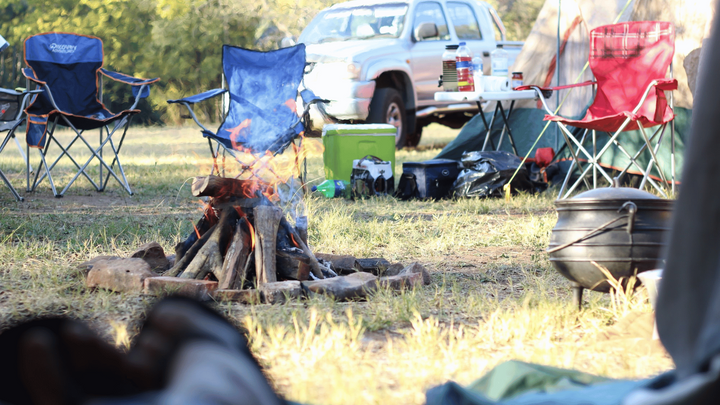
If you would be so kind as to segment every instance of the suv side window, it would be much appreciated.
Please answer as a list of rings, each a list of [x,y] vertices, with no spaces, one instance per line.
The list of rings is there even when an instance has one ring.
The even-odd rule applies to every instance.
[[[420,24],[424,22],[432,22],[436,24],[439,36],[431,38],[426,38],[425,41],[436,40],[450,40],[450,37],[446,19],[440,4],[435,2],[422,2],[416,7],[415,12],[413,30]]]
[[[467,3],[453,2],[447,2],[447,9],[459,40],[481,40],[482,36],[479,29],[479,25],[475,14],[471,7]]]

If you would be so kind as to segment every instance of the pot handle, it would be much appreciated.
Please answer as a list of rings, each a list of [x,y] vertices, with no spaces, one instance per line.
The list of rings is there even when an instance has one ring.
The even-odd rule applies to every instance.
[[[626,209],[627,209],[628,213],[627,233],[630,235],[633,233],[635,217],[637,212],[637,207],[635,203],[631,201],[627,201],[619,208],[617,212],[619,213]]]

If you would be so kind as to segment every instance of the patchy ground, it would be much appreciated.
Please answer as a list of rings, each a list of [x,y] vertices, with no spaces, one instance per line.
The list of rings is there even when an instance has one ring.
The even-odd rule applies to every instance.
[[[551,266],[544,251],[556,219],[550,195],[515,197],[510,203],[500,200],[415,201],[401,202],[387,197],[352,202],[308,197],[310,245],[317,252],[350,254],[359,257],[384,257],[392,262],[420,262],[430,270],[433,283],[427,287],[398,293],[383,289],[366,301],[345,303],[322,297],[280,305],[247,306],[234,303],[213,304],[240,326],[247,329],[255,351],[279,390],[291,400],[316,404],[423,403],[425,389],[452,379],[466,385],[503,360],[516,359],[571,368],[619,378],[645,378],[673,367],[669,358],[661,349],[638,351],[636,346],[606,342],[619,339],[643,346],[647,336],[620,334],[620,330],[647,330],[650,308],[641,288],[637,297],[618,297],[614,303],[601,294],[588,293],[582,313],[572,307],[569,285]],[[195,130],[166,128],[135,130],[121,156],[135,196],[128,196],[113,182],[105,193],[97,193],[82,179],[61,200],[53,197],[46,182],[34,193],[24,193],[24,175],[18,154],[9,147],[0,157],[0,165],[28,200],[17,204],[3,187],[0,192],[0,328],[37,315],[66,315],[86,320],[101,334],[122,348],[130,345],[145,312],[156,298],[87,289],[75,264],[99,255],[127,255],[144,242],[158,241],[167,252],[190,232],[201,208],[190,195],[188,178],[209,172],[205,142]],[[440,150],[427,145],[445,142],[454,135],[431,126],[423,147],[397,152],[398,162],[430,159]],[[322,180],[322,166],[319,157],[309,161],[309,177],[316,183]],[[69,178],[69,170],[56,176],[58,184]],[[620,320],[641,325],[626,328]]]

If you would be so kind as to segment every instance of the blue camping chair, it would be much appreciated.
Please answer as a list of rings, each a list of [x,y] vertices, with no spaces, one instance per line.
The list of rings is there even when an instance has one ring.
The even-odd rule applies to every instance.
[[[0,145],[0,154],[3,151],[10,139],[14,139],[21,156],[25,162],[28,169],[28,177],[31,170],[32,171],[27,158],[15,134],[16,130],[25,120],[23,112],[31,93],[38,93],[42,91],[35,91],[31,92],[0,88],[0,133],[5,132],[6,134]],[[10,190],[14,197],[19,201],[25,200],[18,193],[9,181],[4,173],[0,169],[0,177]],[[0,53],[9,47],[9,43],[0,35]]]
[[[5,132],[5,137],[0,144],[0,154],[3,151],[10,139],[14,139],[22,157],[26,164],[28,177],[33,170],[15,134],[16,131],[25,120],[23,110],[32,94],[36,94],[42,92],[42,90],[26,91],[17,91],[9,89],[0,88],[0,133]],[[19,201],[24,201],[24,198],[19,195],[4,173],[0,169],[0,177],[10,190],[14,197]]]
[[[103,192],[111,175],[132,196],[131,190],[118,155],[133,115],[140,112],[136,108],[140,99],[149,96],[149,85],[160,79],[140,79],[103,69],[103,44],[99,38],[75,34],[50,32],[29,37],[25,42],[24,55],[28,68],[23,69],[23,73],[28,80],[34,82],[44,91],[33,98],[26,110],[28,117],[27,144],[40,150],[41,163],[31,187],[28,176],[28,191],[35,190],[38,184],[47,177],[55,196],[60,198],[81,174],[98,190]],[[102,103],[102,78],[101,74],[117,81],[131,85],[135,99],[133,105],[128,109],[116,114],[109,111]],[[51,173],[62,156],[67,156],[79,170],[61,192],[57,192]],[[92,155],[83,165],[79,164],[70,154],[69,149],[78,139],[87,146]],[[75,132],[74,138],[66,145],[62,145],[53,135],[58,125],[69,127]],[[83,136],[86,130],[100,129],[100,145],[94,148]],[[62,151],[52,164],[48,165],[46,158],[51,140],[55,142]],[[99,163],[99,183],[95,182],[85,170],[95,158]],[[109,165],[103,157],[103,152],[108,145],[114,159]],[[122,135],[116,146],[112,136],[122,128]],[[119,175],[113,169],[116,163]],[[103,168],[107,171],[107,175],[103,175]],[[39,175],[44,167],[44,174]]]
[[[320,102],[329,102],[319,98],[307,89],[300,92],[305,108],[301,116],[297,114],[295,107],[299,87],[302,82],[306,64],[304,43],[291,47],[268,52],[255,51],[223,44],[222,65],[228,89],[213,89],[200,94],[167,102],[184,105],[188,110],[193,120],[200,126],[203,136],[207,137],[214,163],[211,175],[217,168],[217,159],[221,147],[239,161],[235,152],[240,150],[256,154],[272,153],[277,154],[285,150],[306,127],[303,122],[311,105]],[[217,132],[212,132],[200,123],[192,109],[193,104],[218,96],[229,91],[229,108],[227,114]],[[217,147],[213,147],[212,141],[216,141]]]

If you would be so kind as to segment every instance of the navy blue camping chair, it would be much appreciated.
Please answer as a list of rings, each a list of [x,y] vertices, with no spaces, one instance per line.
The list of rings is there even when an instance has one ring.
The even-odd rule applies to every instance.
[[[99,38],[75,34],[50,32],[29,37],[25,42],[24,53],[27,68],[23,69],[23,73],[29,81],[36,83],[44,91],[33,98],[26,110],[28,116],[27,137],[28,147],[39,148],[41,163],[31,187],[28,177],[28,191],[34,190],[46,176],[56,197],[61,197],[81,174],[99,191],[104,191],[111,175],[132,196],[131,190],[118,155],[132,117],[141,111],[136,109],[140,99],[149,96],[149,85],[160,79],[140,79],[103,69],[103,44]],[[131,86],[135,100],[131,107],[118,113],[112,113],[102,103],[102,75]],[[57,192],[51,173],[53,169],[63,156],[67,156],[77,168],[77,172],[61,192]],[[82,166],[73,158],[69,150],[78,140],[86,145],[92,155]],[[70,128],[75,132],[74,138],[66,145],[62,145],[53,135],[58,125]],[[49,166],[46,158],[51,141],[58,145],[62,153]],[[99,147],[93,147],[84,136],[86,130],[100,129]],[[86,170],[95,158],[99,163],[99,183],[95,182]],[[109,165],[102,156],[105,149],[111,150],[113,159]],[[122,135],[117,145],[112,136],[122,128]],[[117,163],[119,174],[113,169]],[[107,174],[103,175],[103,169],[107,170]],[[39,176],[44,167],[44,173]]]
[[[167,102],[184,105],[188,110],[193,120],[200,126],[203,136],[207,138],[214,161],[212,172],[217,168],[217,159],[221,147],[237,160],[236,150],[260,155],[269,152],[277,154],[285,150],[305,129],[302,116],[306,118],[311,105],[320,102],[328,102],[319,98],[307,89],[299,92],[305,106],[303,113],[299,116],[296,111],[296,102],[299,87],[302,82],[306,64],[304,43],[295,46],[268,52],[255,51],[227,45],[223,46],[222,65],[228,89],[213,89],[200,94]],[[229,106],[227,114],[217,132],[210,131],[198,120],[192,108],[193,104],[218,96],[229,91]],[[214,149],[212,141],[218,143]]]

